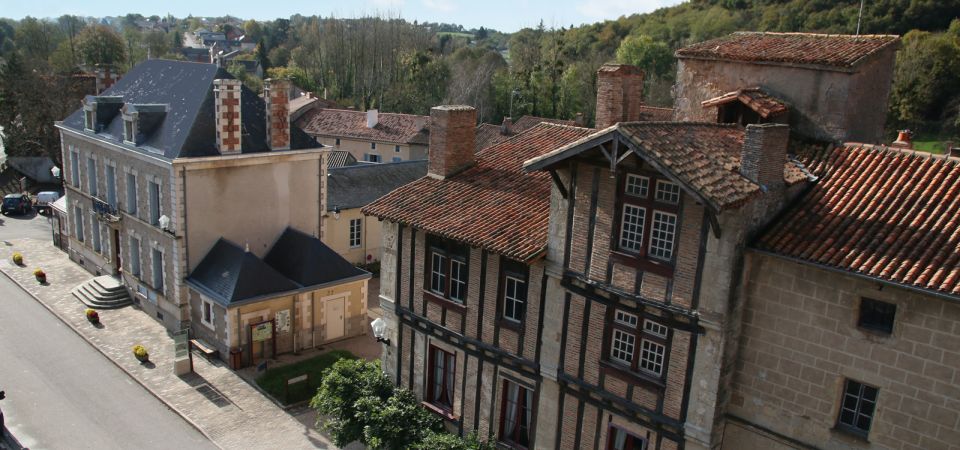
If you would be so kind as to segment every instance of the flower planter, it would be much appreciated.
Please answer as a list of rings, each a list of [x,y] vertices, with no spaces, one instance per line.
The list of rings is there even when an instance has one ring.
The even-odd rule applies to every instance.
[[[18,266],[22,266],[23,264],[23,257],[21,253],[19,252],[14,252],[12,256],[12,260],[14,264]]]
[[[88,321],[92,324],[96,325],[100,323],[98,311],[89,308],[85,310],[85,315]]]
[[[34,274],[36,279],[40,284],[44,284],[46,281],[46,276],[45,272],[41,269],[37,269],[33,272]]]
[[[149,355],[145,347],[141,345],[135,345],[133,348],[133,353],[137,360],[142,363],[148,361]]]

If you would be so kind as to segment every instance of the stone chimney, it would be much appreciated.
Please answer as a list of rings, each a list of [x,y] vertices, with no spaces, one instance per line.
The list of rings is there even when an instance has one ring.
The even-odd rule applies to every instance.
[[[267,142],[270,150],[290,150],[290,124],[289,115],[290,111],[289,100],[289,95],[291,84],[290,80],[278,79],[266,79],[264,83],[264,94],[266,117]]]
[[[512,127],[513,125],[512,118],[508,117],[504,117],[502,124],[500,128],[500,133],[506,136],[512,134]]]
[[[603,64],[597,73],[596,129],[603,129],[621,122],[639,121],[640,117],[640,107],[642,103],[642,94],[644,75],[643,71],[637,67],[629,65],[613,64]]]
[[[445,105],[431,108],[430,121],[428,175],[434,178],[443,179],[453,175],[473,165],[475,161],[474,156],[476,117],[476,111],[473,107],[461,105]]]
[[[746,127],[745,136],[741,157],[740,171],[743,176],[758,183],[767,191],[783,189],[784,185],[784,167],[787,160],[787,152],[790,127],[785,124],[766,123],[768,124],[751,124]]]
[[[214,79],[215,106],[216,136],[217,149],[221,154],[236,153],[241,152],[241,81],[234,79]]]
[[[898,137],[891,145],[893,147],[910,149],[912,146],[911,137],[912,139],[912,132],[909,130],[899,130]]]
[[[584,113],[580,112],[577,112],[575,116],[574,122],[576,126],[581,127],[585,127],[586,125],[586,119]]]
[[[375,128],[379,121],[379,117],[378,110],[374,109],[366,111],[366,122],[367,128]]]
[[[96,80],[95,85],[96,95],[100,95],[104,91],[110,87],[116,82],[118,78],[112,67],[113,66],[97,64],[95,67],[95,76]]]

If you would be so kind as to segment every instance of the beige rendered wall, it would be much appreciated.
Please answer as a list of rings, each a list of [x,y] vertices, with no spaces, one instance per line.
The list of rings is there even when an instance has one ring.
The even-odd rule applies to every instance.
[[[817,448],[897,449],[960,449],[960,303],[881,284],[768,255],[749,253],[743,331],[728,413],[754,425]],[[849,378],[879,388],[875,416],[867,440],[835,430],[844,381]],[[857,327],[858,312],[863,296],[897,305],[892,335],[880,335]],[[763,448],[763,438],[747,442],[741,429],[734,443],[722,448]]]
[[[365,216],[360,212],[360,208],[342,210],[338,219],[330,212],[326,217],[326,228],[324,243],[330,247],[348,261],[355,264],[362,264],[381,260],[381,222],[374,217]],[[362,219],[361,244],[357,247],[350,247],[349,234],[351,220]]]
[[[323,145],[332,147],[336,150],[344,150],[349,152],[359,161],[365,161],[364,154],[380,154],[382,162],[393,162],[393,157],[399,157],[402,161],[417,160],[427,159],[427,145],[413,145],[398,143],[380,141],[376,141],[376,149],[371,149],[371,140],[360,140],[344,138],[340,138],[340,145],[336,143],[337,138],[329,136],[313,135]],[[400,149],[396,151],[398,144]]]
[[[290,226],[306,233],[319,237],[321,218],[320,174],[326,172],[321,167],[321,151],[305,151],[296,153],[246,155],[230,158],[187,160],[178,165],[184,191],[187,240],[187,274],[200,261],[219,238],[223,237],[241,246],[249,245],[250,251],[262,258],[286,227]]]

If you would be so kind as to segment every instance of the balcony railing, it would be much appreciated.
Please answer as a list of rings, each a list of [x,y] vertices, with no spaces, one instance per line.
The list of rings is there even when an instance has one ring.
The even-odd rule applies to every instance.
[[[94,197],[92,200],[92,209],[103,219],[110,222],[116,222],[120,220],[120,217],[117,211],[117,208],[109,203],[100,199]]]

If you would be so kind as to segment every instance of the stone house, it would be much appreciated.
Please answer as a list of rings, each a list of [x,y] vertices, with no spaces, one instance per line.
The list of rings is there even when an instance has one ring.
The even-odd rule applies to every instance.
[[[759,90],[766,96],[789,106],[789,122],[795,135],[827,141],[880,143],[883,139],[883,128],[892,78],[896,52],[900,45],[899,37],[890,35],[865,35],[855,36],[800,33],[738,32],[727,36],[699,43],[677,50],[678,67],[675,89],[675,121],[717,121],[719,103],[727,104],[720,97],[738,97],[741,90]],[[747,101],[743,106],[748,112],[764,103]],[[728,115],[740,116],[735,109],[728,107]]]
[[[405,114],[381,113],[376,110],[370,110],[365,112],[337,109],[316,108],[306,112],[293,122],[323,145],[339,150],[349,151],[359,161],[378,163],[426,159],[429,140],[427,128],[429,117]]]
[[[64,154],[70,257],[93,273],[117,275],[140,307],[171,330],[203,330],[203,325],[190,319],[202,305],[184,281],[222,239],[249,250],[253,256],[263,259],[288,227],[322,239],[328,151],[288,121],[287,80],[266,80],[263,100],[215,65],[151,59],[133,68],[125,77],[99,96],[87,96],[81,108],[59,124]]]
[[[390,164],[356,164],[335,168],[329,168],[327,174],[325,230],[325,243],[347,260],[355,264],[368,264],[381,261],[381,222],[362,213],[360,209],[405,184],[427,175],[427,160],[416,160]]]
[[[722,447],[731,449],[748,448],[960,449],[960,289],[957,278],[958,226],[955,219],[960,202],[955,190],[960,172],[960,159],[880,146],[851,144],[799,155],[820,181],[755,240],[747,254],[742,334]]]

